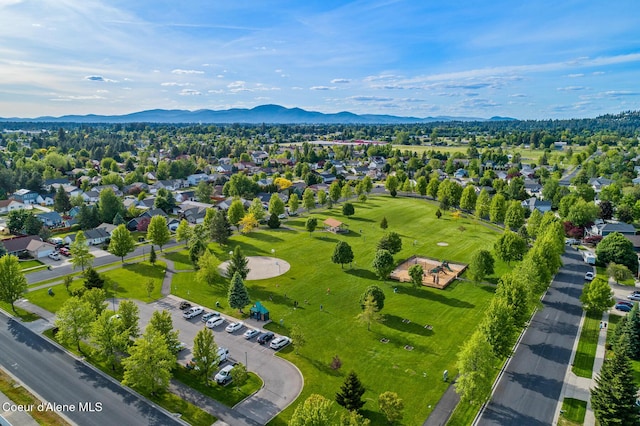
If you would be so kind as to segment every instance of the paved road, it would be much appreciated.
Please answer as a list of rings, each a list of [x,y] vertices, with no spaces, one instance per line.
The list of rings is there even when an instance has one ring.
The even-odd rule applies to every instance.
[[[74,271],[73,267],[70,263],[68,258],[61,256],[61,261],[54,261],[47,258],[41,260],[53,266],[51,270],[45,269],[30,273],[26,275],[28,284],[31,284],[55,278],[62,278],[67,275],[78,271]],[[92,247],[91,251],[96,257],[93,264],[94,267],[102,266],[116,262],[120,262],[120,258],[112,255],[106,251],[100,250],[96,247]],[[130,258],[146,255],[148,255],[151,249],[149,245],[137,246],[134,251],[125,257],[125,261]],[[164,251],[179,244],[172,240],[163,247]]]
[[[235,320],[226,316],[228,322],[213,329],[217,346],[229,348],[231,358],[248,366],[248,370],[254,372],[260,376],[264,383],[264,387],[251,397],[234,407],[240,413],[261,424],[265,424],[295,400],[303,388],[303,379],[299,370],[291,363],[279,357],[275,356],[275,352],[267,346],[260,345],[254,339],[246,340],[242,335],[248,328],[244,327],[233,334],[227,333],[224,329],[229,321]],[[154,311],[159,310],[166,310],[172,314],[174,329],[179,330],[179,339],[187,344],[187,348],[179,354],[179,362],[184,364],[191,359],[191,350],[196,333],[205,326],[199,317],[189,320],[182,319],[182,311],[178,310],[179,299],[169,296],[150,304],[138,303],[140,311],[140,326],[143,330]]]
[[[536,313],[522,340],[499,382],[489,403],[476,424],[481,425],[512,425],[527,426],[548,425],[552,424],[556,408],[560,398],[566,371],[569,365],[574,341],[576,337],[582,311],[579,299],[584,281],[584,274],[592,268],[584,263],[578,252],[569,247],[562,258],[564,266],[560,269],[543,300],[544,308]]]
[[[156,407],[72,357],[40,336],[30,331],[20,323],[0,313],[0,364],[48,402],[72,406],[76,411],[65,410],[64,414],[74,422],[80,425],[122,426],[127,425],[183,425],[184,423],[172,417]],[[101,411],[80,411],[80,403],[92,403],[95,410],[99,402],[102,406]]]

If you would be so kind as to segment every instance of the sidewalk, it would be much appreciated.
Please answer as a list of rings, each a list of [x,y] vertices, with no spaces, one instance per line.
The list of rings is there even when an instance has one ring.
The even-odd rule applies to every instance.
[[[591,378],[578,377],[573,372],[571,368],[568,368],[565,378],[560,400],[559,400],[554,420],[556,425],[561,414],[562,403],[565,398],[572,398],[588,402],[584,422],[584,426],[595,426],[595,417],[591,407],[590,394],[590,389],[596,386],[595,379],[598,375],[602,366],[604,360],[607,328],[603,328],[599,335]],[[583,314],[577,337],[573,349],[571,366],[575,357],[580,335],[584,321],[585,315]],[[602,317],[602,321],[608,324],[609,318],[609,312],[605,312]]]
[[[28,413],[10,409],[13,404],[18,405],[7,397],[4,393],[0,393],[0,426],[38,426],[38,424]],[[9,408],[9,410],[4,410],[4,408]]]

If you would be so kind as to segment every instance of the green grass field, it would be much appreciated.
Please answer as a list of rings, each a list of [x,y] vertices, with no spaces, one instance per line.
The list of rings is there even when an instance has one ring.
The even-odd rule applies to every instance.
[[[42,267],[43,263],[37,260],[27,260],[25,261],[20,261],[19,263],[21,270],[25,271],[24,270],[33,268]]]
[[[177,271],[193,270],[193,265],[189,257],[188,250],[184,250],[164,253],[164,257],[174,262],[174,269]]]
[[[582,377],[591,378],[595,356],[600,331],[600,323],[602,318],[602,314],[587,313],[585,317],[584,322],[580,336],[572,370],[577,376]]]
[[[588,402],[572,398],[565,398],[563,402],[562,408],[562,412],[559,421],[559,425],[562,426],[583,425],[586,412],[587,403]]]
[[[226,386],[219,385],[213,381],[209,386],[205,385],[199,378],[194,375],[192,369],[191,371],[182,366],[178,366],[174,372],[174,378],[190,387],[197,390],[201,393],[229,407],[234,406],[259,390],[263,386],[263,381],[255,374],[250,372],[246,383],[238,389],[231,383]]]
[[[301,398],[270,424],[284,425],[299,402],[312,393],[319,393],[332,400],[348,372],[355,369],[366,388],[364,414],[376,424],[384,423],[376,404],[378,395],[385,391],[395,391],[405,402],[404,425],[422,424],[449,384],[442,382],[442,373],[446,368],[452,377],[456,375],[456,355],[458,349],[473,332],[493,294],[493,287],[458,281],[443,291],[427,288],[414,289],[408,283],[382,282],[373,273],[371,266],[377,242],[383,234],[378,222],[386,215],[390,231],[397,231],[403,239],[403,250],[394,257],[399,262],[415,254],[467,264],[476,249],[491,249],[498,235],[493,229],[467,218],[455,220],[448,213],[438,220],[435,215],[436,205],[422,200],[384,197],[374,197],[365,204],[355,203],[355,217],[342,217],[340,205],[332,210],[313,213],[320,223],[329,216],[348,223],[351,233],[339,235],[316,231],[311,235],[303,229],[307,216],[287,220],[286,229],[257,231],[245,236],[234,236],[227,247],[209,246],[221,261],[226,260],[230,249],[239,244],[246,255],[274,255],[291,263],[290,272],[277,278],[246,282],[251,300],[261,301],[270,309],[272,322],[266,328],[287,335],[296,323],[304,331],[306,343],[297,356],[290,347],[281,351],[281,355],[295,363],[303,373],[305,385]],[[174,275],[172,293],[212,308],[220,300],[222,312],[238,315],[227,304],[226,285],[222,279],[210,286],[197,282],[193,271]],[[360,294],[371,284],[379,285],[385,292],[384,323],[372,325],[371,331],[357,321]],[[330,261],[334,247],[342,239],[353,247],[355,262],[343,269]],[[328,365],[336,354],[343,361],[342,369],[334,371]],[[497,261],[495,278],[508,270],[507,264]],[[380,343],[381,338],[389,339],[389,343]],[[294,309],[293,302],[298,301],[299,307]]]
[[[166,266],[165,262],[156,262],[154,266],[147,262],[141,262],[139,263],[122,265],[122,267],[102,272],[100,274],[113,280],[119,284],[116,293],[116,297],[121,298],[130,298],[148,302],[162,297],[161,288]],[[70,297],[66,290],[62,284],[52,285],[54,293],[53,297],[48,294],[48,288],[44,288],[27,293],[26,298],[33,303],[52,312],[56,312],[65,301]],[[150,279],[154,281],[155,287],[150,299],[147,295],[145,285]],[[84,281],[80,276],[72,282],[71,289],[77,288],[82,286]],[[110,298],[113,294],[111,288],[104,288]]]

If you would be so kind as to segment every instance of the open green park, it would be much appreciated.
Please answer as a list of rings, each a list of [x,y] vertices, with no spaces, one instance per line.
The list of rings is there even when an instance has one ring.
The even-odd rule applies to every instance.
[[[422,424],[450,384],[443,381],[443,371],[448,370],[450,380],[456,376],[457,352],[479,323],[494,292],[494,285],[460,280],[441,290],[426,287],[414,288],[411,284],[379,280],[371,266],[378,241],[386,232],[395,231],[402,237],[403,247],[394,257],[398,264],[413,254],[467,264],[476,249],[491,249],[501,231],[492,225],[467,217],[455,218],[447,211],[439,220],[436,216],[437,204],[425,200],[376,196],[363,203],[355,203],[355,216],[342,216],[340,205],[283,221],[280,229],[261,228],[247,235],[234,234],[227,245],[208,244],[210,249],[221,263],[229,258],[229,252],[239,245],[246,256],[271,256],[289,262],[291,269],[279,277],[245,282],[252,301],[260,301],[269,309],[272,321],[263,327],[279,334],[290,335],[293,326],[298,326],[304,336],[305,344],[301,347],[286,347],[278,354],[294,363],[304,375],[304,388],[299,399],[272,421],[272,425],[284,425],[297,405],[314,392],[333,400],[349,371],[355,370],[366,389],[363,414],[378,425],[386,422],[377,406],[378,395],[386,391],[396,392],[405,404],[403,424]],[[227,280],[220,276],[214,283],[200,283],[189,266],[187,250],[167,254],[168,258],[178,261],[172,284],[172,294],[237,317],[239,312],[227,306]],[[149,301],[160,297],[160,284],[166,266],[160,261],[155,266],[142,262],[108,270],[103,273],[118,283],[117,296]],[[370,330],[356,319],[361,310],[359,300],[365,289],[372,284],[378,285],[385,291],[384,321],[372,324]],[[33,302],[55,312],[68,296],[62,285],[54,285],[55,296],[48,295],[46,288],[30,292],[27,297]],[[337,241],[347,241],[354,251],[354,262],[343,267],[330,261]],[[329,216],[348,224],[350,233],[335,234],[324,231],[321,224]],[[496,260],[496,272],[487,280],[495,285],[498,277],[510,268],[504,263]],[[319,227],[313,234],[305,230],[305,222],[309,216],[318,217]],[[150,277],[158,283],[151,298],[147,297],[144,285]],[[339,369],[331,369],[332,359],[337,356],[343,362]],[[378,226],[384,216],[390,227],[385,231]],[[73,286],[82,286],[81,279],[75,279]]]

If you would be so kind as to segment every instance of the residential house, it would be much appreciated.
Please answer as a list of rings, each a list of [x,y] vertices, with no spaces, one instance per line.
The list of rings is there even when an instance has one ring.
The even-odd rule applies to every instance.
[[[55,245],[38,239],[32,239],[28,244],[26,248],[26,252],[32,257],[36,259],[39,259],[47,256],[55,251]]]
[[[600,177],[598,178],[593,178],[589,179],[588,184],[589,185],[593,188],[596,193],[599,193],[602,189],[602,188],[611,184],[612,180]]]
[[[454,178],[458,179],[462,179],[468,177],[468,172],[464,169],[460,168],[456,170],[456,171],[454,174]]]
[[[9,199],[15,200],[21,202],[26,205],[32,205],[37,203],[37,199],[39,194],[37,192],[26,189],[19,189],[9,196]]]
[[[542,185],[535,180],[526,178],[524,180],[524,190],[531,196],[535,196],[541,193],[542,189]]]
[[[532,213],[534,210],[538,210],[542,213],[544,213],[551,210],[552,206],[552,202],[538,199],[536,197],[532,197],[521,202],[523,207],[529,209]]]
[[[106,243],[110,238],[110,233],[104,228],[96,228],[90,229],[85,231],[84,233],[87,239],[87,243],[90,245],[98,245]]]
[[[162,216],[166,218],[167,220],[168,216],[162,209],[154,208],[150,208],[152,209],[147,210],[140,215],[139,217],[146,217],[151,218],[155,216]]]
[[[48,194],[40,193],[37,198],[36,201],[39,205],[44,206],[50,206],[54,205],[55,201],[54,199],[55,195],[54,193]]]
[[[100,197],[100,193],[94,189],[92,189],[82,194],[82,198],[84,199],[86,203],[91,203],[93,204],[98,203]]]
[[[19,210],[26,209],[27,205],[20,201],[13,199],[8,199],[6,200],[0,200],[0,214],[8,213],[9,212],[15,210]]]
[[[31,241],[43,241],[40,237],[36,235],[28,235],[30,236],[25,236],[6,239],[1,242],[4,246],[8,254],[12,255],[19,256],[27,251],[27,247]]]
[[[111,184],[107,185],[102,185],[94,187],[94,191],[100,192],[103,190],[108,188],[112,190],[116,196],[120,197],[124,196],[123,195],[122,191],[118,188],[118,186]]]
[[[59,227],[63,225],[63,218],[58,212],[52,211],[50,212],[46,212],[37,214],[36,217],[42,221],[44,226],[51,228]]]
[[[633,225],[622,222],[617,222],[613,223],[607,222],[607,223],[594,224],[588,232],[591,235],[596,235],[600,236],[605,237],[610,234],[616,232],[620,233],[624,235],[636,235],[636,230]]]
[[[187,220],[188,223],[193,224],[199,224],[203,223],[206,215],[207,208],[199,206],[194,206],[190,207],[181,209],[180,218]]]
[[[182,191],[179,191],[175,193],[175,199],[177,203],[181,203],[185,201],[195,201],[195,191],[191,190],[186,190]]]
[[[61,184],[57,183],[55,183],[51,185],[51,190],[55,190],[57,191],[60,186],[62,186],[64,190],[70,198],[78,195],[82,193],[83,192],[81,189],[74,185],[72,185],[68,183]]]
[[[193,174],[188,176],[186,180],[189,186],[196,186],[202,181],[208,181],[209,177],[210,176],[204,173],[199,173],[197,174]]]
[[[69,179],[65,178],[55,178],[53,179],[48,179],[44,181],[42,187],[47,191],[52,192],[54,191],[52,190],[57,188],[57,186],[62,185],[69,184]]]

